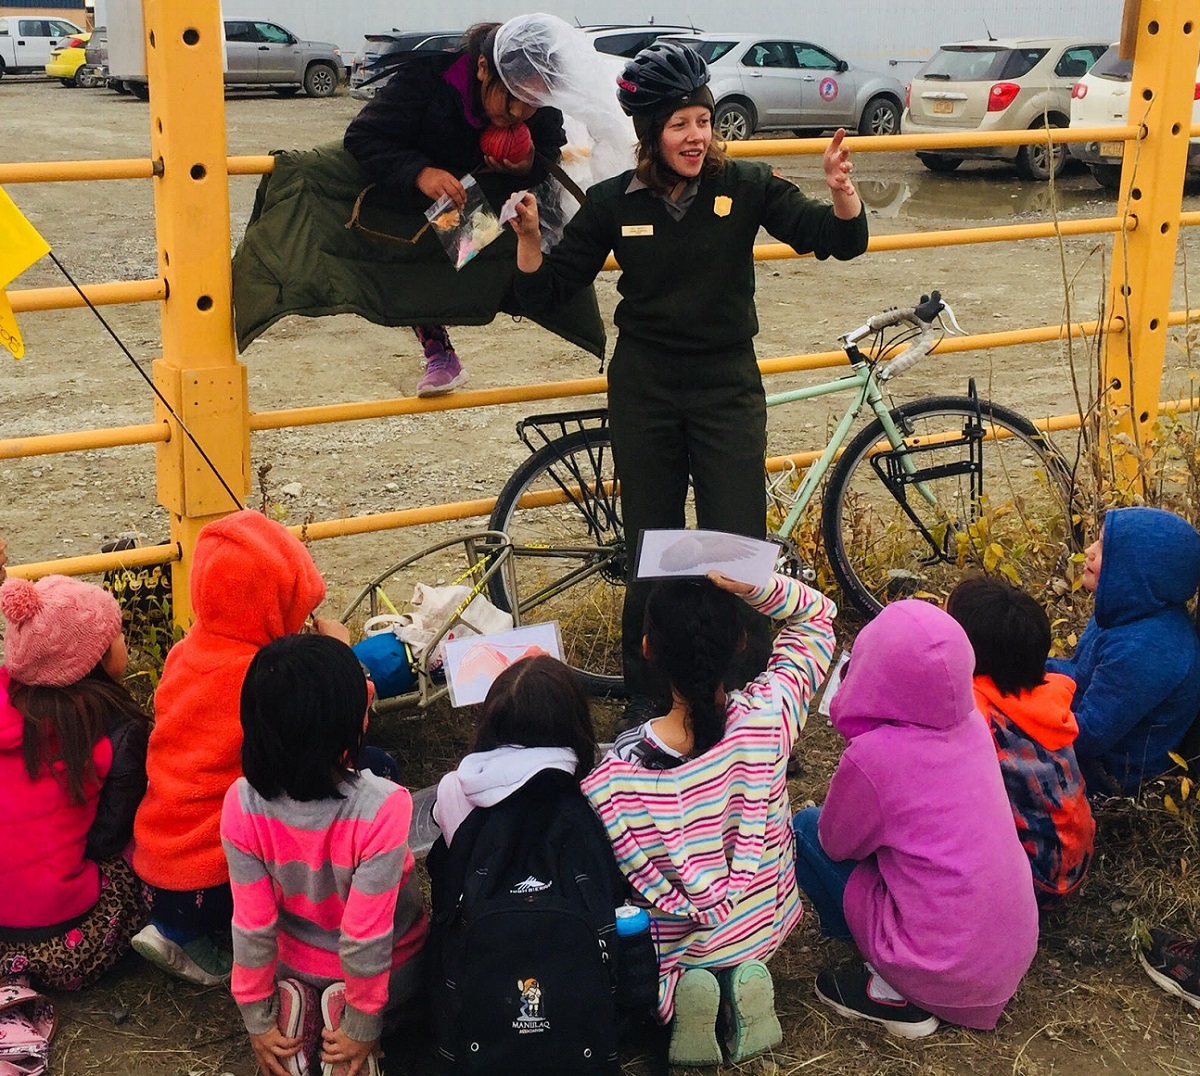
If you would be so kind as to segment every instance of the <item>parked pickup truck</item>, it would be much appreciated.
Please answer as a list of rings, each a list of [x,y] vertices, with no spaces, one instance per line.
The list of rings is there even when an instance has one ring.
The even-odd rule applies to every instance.
[[[332,43],[303,41],[286,29],[269,21],[227,18],[224,23],[227,61],[224,81],[227,86],[268,86],[283,96],[292,96],[302,89],[309,97],[328,97],[334,95],[345,69],[339,48]],[[139,98],[148,99],[150,89],[144,76],[131,76],[110,70],[109,79],[120,81]]]
[[[0,17],[0,77],[7,74],[45,73],[45,66],[50,59],[51,50],[62,42],[84,31],[69,20],[57,18],[10,15]]]

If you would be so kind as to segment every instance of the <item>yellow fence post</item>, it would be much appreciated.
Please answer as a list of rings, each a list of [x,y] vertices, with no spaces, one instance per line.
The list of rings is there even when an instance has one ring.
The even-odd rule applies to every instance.
[[[1102,385],[1110,391],[1106,435],[1128,434],[1135,450],[1125,455],[1127,478],[1136,482],[1140,450],[1157,417],[1191,121],[1198,51],[1200,47],[1200,0],[1127,0],[1121,50],[1126,53],[1134,33],[1134,70],[1129,102],[1128,123],[1143,125],[1143,139],[1125,143],[1119,204],[1127,215],[1127,226],[1114,240],[1107,310],[1117,326],[1123,321],[1125,331],[1104,334]]]
[[[175,411],[178,421],[158,405],[158,416],[170,422],[171,440],[157,447],[158,499],[171,512],[171,536],[182,554],[171,570],[176,622],[186,627],[192,619],[188,584],[196,535],[205,523],[240,506],[249,490],[249,409],[245,366],[237,361],[233,331],[230,260],[229,202],[223,74],[223,40],[219,0],[143,0],[155,195],[156,227],[160,276],[166,281],[167,296],[161,305],[163,357],[154,363],[154,382]]]

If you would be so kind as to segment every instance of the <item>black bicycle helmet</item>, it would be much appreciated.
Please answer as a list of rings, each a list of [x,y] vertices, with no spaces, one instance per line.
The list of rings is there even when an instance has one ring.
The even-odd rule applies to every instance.
[[[709,73],[705,60],[693,49],[669,42],[657,41],[643,49],[627,63],[617,80],[619,104],[630,117],[646,117],[691,103],[693,96],[709,82]]]

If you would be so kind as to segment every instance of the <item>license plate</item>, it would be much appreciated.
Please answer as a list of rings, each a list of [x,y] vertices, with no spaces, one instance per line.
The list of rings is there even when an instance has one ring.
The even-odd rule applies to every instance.
[[[1101,156],[1106,157],[1115,157],[1119,158],[1123,157],[1124,143],[1120,141],[1105,141],[1099,143],[1098,151]]]
[[[932,111],[936,114],[952,114],[954,106],[952,102],[947,100],[935,100],[932,104]]]

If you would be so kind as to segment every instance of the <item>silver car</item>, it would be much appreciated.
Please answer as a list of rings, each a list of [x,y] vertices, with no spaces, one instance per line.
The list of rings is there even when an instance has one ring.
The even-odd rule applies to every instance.
[[[333,43],[304,41],[285,28],[269,21],[230,17],[224,21],[226,44],[226,66],[224,81],[226,86],[268,86],[281,96],[292,96],[303,90],[309,97],[329,97],[335,94],[345,69],[340,50]],[[132,78],[124,76],[124,86],[141,99],[149,99],[149,86],[143,76]]]
[[[716,102],[715,133],[724,140],[742,140],[759,131],[792,130],[801,135],[841,127],[866,135],[898,134],[905,88],[895,78],[858,68],[812,42],[759,35],[705,33],[687,37],[665,37],[661,39],[694,48],[709,63],[711,88]]]
[[[909,87],[907,105],[901,121],[903,134],[940,134],[1044,129],[1069,126],[1071,89],[1106,49],[1105,43],[1075,38],[1047,38],[1043,39],[987,39],[943,45],[915,75]],[[1024,146],[964,147],[916,154],[931,172],[951,172],[966,159],[1014,161],[1021,177],[1045,181],[1061,172],[1067,157],[1065,145],[1040,142]]]

